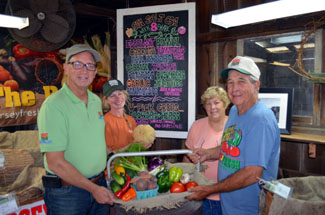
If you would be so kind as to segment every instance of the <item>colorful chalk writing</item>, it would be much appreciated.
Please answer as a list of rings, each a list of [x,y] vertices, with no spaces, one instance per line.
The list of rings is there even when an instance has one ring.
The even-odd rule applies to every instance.
[[[187,131],[188,125],[187,113],[188,109],[188,10],[180,11],[131,15],[123,16],[124,48],[124,81],[126,89],[130,96],[130,102],[128,105],[128,113],[136,119],[137,124],[149,124],[157,130],[176,131]]]

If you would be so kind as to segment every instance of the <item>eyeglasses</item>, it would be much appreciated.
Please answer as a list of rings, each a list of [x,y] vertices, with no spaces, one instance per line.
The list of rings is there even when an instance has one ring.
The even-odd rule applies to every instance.
[[[81,70],[84,66],[88,69],[87,70],[91,71],[95,71],[96,69],[96,64],[88,63],[85,64],[79,61],[75,61],[73,62],[68,62],[68,64],[72,64],[73,68],[77,70]]]

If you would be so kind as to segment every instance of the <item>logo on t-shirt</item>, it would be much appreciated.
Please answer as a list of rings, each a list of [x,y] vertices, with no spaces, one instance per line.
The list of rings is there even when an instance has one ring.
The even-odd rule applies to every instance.
[[[51,140],[48,140],[48,133],[41,133],[41,136],[40,143],[43,143],[48,144],[52,142]]]
[[[103,113],[100,111],[98,111],[99,120],[100,119],[104,119]]]
[[[236,126],[229,126],[224,132],[222,139],[222,144],[220,154],[220,159],[219,163],[220,167],[229,170],[227,171],[235,172],[240,169],[240,160],[236,158],[239,157],[240,153],[239,145],[241,141],[242,137],[242,133],[241,129],[237,128],[234,127]]]

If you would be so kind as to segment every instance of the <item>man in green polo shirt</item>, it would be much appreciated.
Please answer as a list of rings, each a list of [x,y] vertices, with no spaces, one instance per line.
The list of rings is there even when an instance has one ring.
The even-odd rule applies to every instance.
[[[105,125],[102,110],[101,99],[87,89],[91,84],[97,72],[96,64],[100,59],[99,53],[85,44],[77,44],[68,49],[64,69],[67,78],[66,82],[60,90],[47,98],[41,108],[38,117],[38,123],[41,152],[44,153],[44,164],[47,171],[47,175],[43,177],[43,184],[45,188],[44,200],[46,204],[48,215],[76,214],[80,215],[92,214],[96,215],[109,214],[109,204],[113,204],[114,200],[112,193],[108,189],[103,171],[106,166],[106,148],[104,131]]]

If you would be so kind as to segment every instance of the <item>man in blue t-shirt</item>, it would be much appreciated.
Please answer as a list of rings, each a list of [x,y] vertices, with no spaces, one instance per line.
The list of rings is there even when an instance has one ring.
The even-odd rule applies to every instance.
[[[248,214],[246,215],[258,214],[259,199],[260,189],[258,185],[259,178],[270,180],[277,178],[280,149],[280,133],[275,116],[272,111],[259,101],[258,96],[260,71],[254,61],[246,57],[237,56],[228,64],[228,68],[224,69],[221,73],[222,78],[227,78],[227,91],[229,98],[234,105],[231,109],[227,123],[223,134],[221,146],[216,148],[207,150],[201,149],[194,150],[193,154],[189,155],[193,162],[209,160],[219,159],[218,176],[218,183],[208,186],[199,186],[190,190],[194,193],[187,198],[192,199],[200,200],[212,193],[220,193],[221,202],[223,214]]]

